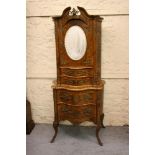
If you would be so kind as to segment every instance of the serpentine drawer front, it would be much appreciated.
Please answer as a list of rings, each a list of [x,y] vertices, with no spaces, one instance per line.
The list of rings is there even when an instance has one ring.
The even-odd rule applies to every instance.
[[[59,122],[67,120],[73,124],[79,124],[86,121],[92,121],[96,126],[96,135],[99,145],[102,145],[99,135],[99,131],[103,126],[104,128],[103,121],[104,116],[103,111],[103,101],[104,83],[101,79],[101,26],[102,18],[97,15],[89,15],[83,7],[77,7],[77,10],[73,8],[67,7],[63,12],[61,16],[57,16],[53,18],[55,25],[56,52],[57,72],[57,78],[53,86],[54,112],[54,120],[53,125],[55,133],[51,141],[53,143],[57,135],[58,130]]]
[[[86,103],[92,104],[96,104],[96,91],[91,90],[77,91],[62,90],[58,90],[58,100],[57,98],[58,102],[59,102],[75,105],[82,105]]]
[[[77,78],[73,77],[75,78],[71,77],[73,78],[69,77],[61,77],[61,84],[71,85],[76,86],[85,85],[89,85],[93,84],[93,82],[94,78],[92,77],[87,77]]]
[[[78,67],[78,69],[71,67],[67,68],[61,68],[61,72],[62,76],[73,77],[83,77],[81,76],[88,77],[93,77],[93,72],[92,68],[88,68],[80,69]]]
[[[67,120],[72,121],[70,122],[77,124],[75,123],[80,123],[84,121],[90,121],[90,120],[94,122],[97,122],[95,121],[96,115],[96,105],[90,105],[90,104],[82,106],[75,106],[67,104],[60,103],[59,105],[58,103],[58,116],[59,120]],[[81,119],[82,117],[82,121]]]

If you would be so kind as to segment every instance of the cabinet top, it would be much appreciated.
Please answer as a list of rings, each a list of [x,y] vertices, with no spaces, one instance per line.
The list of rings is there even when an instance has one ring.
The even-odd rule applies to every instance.
[[[51,17],[55,20],[57,20],[63,18],[67,16],[71,18],[79,18],[80,16],[84,16],[89,18],[96,19],[100,21],[101,21],[104,19],[98,15],[89,15],[86,10],[82,7],[77,6],[77,9],[73,8],[72,10],[71,7],[67,7],[66,10],[65,8],[61,16],[55,16]]]

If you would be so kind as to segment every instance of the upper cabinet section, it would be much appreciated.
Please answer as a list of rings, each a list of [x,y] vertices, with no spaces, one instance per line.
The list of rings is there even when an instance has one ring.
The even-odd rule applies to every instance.
[[[57,16],[53,17],[53,18],[55,25],[56,52],[57,64],[57,83],[60,84],[64,84],[77,86],[86,85],[84,84],[91,85],[97,84],[100,82],[101,68],[101,25],[102,19],[100,16],[96,15],[89,15],[84,8],[80,7],[77,7],[77,9],[71,9],[71,7],[67,7],[63,12],[61,16]]]
[[[100,34],[101,24],[102,19],[100,16],[96,15],[89,15],[84,8],[80,7],[77,7],[77,9],[71,9],[71,7],[67,7],[63,12],[61,16],[54,16],[53,19],[55,23],[55,32],[56,44],[57,60],[58,68],[61,67],[78,67],[89,67],[94,68],[97,61],[97,57],[100,58],[99,54],[97,53],[100,53],[100,38],[101,32]]]

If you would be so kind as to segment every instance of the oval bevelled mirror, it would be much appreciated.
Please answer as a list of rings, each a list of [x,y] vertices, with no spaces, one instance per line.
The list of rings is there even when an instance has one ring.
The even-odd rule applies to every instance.
[[[85,54],[87,45],[86,36],[83,30],[80,26],[73,26],[71,27],[70,27],[66,33],[65,38],[65,45],[66,51],[69,57],[74,60],[80,60],[84,55]]]

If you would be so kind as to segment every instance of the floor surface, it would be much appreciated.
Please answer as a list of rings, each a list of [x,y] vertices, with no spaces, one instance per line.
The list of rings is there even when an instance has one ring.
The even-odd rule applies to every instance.
[[[59,128],[58,134],[56,138],[54,143],[50,143],[50,139],[51,140],[54,133],[54,131],[52,125],[44,124],[36,124],[34,129],[32,130],[31,134],[26,136],[27,142],[27,151],[26,155],[128,155],[129,153],[129,135],[128,128],[127,126],[119,127],[107,127],[103,129],[103,127],[100,131],[100,137],[103,143],[103,146],[99,146],[95,135],[95,127],[70,126],[60,125]]]

